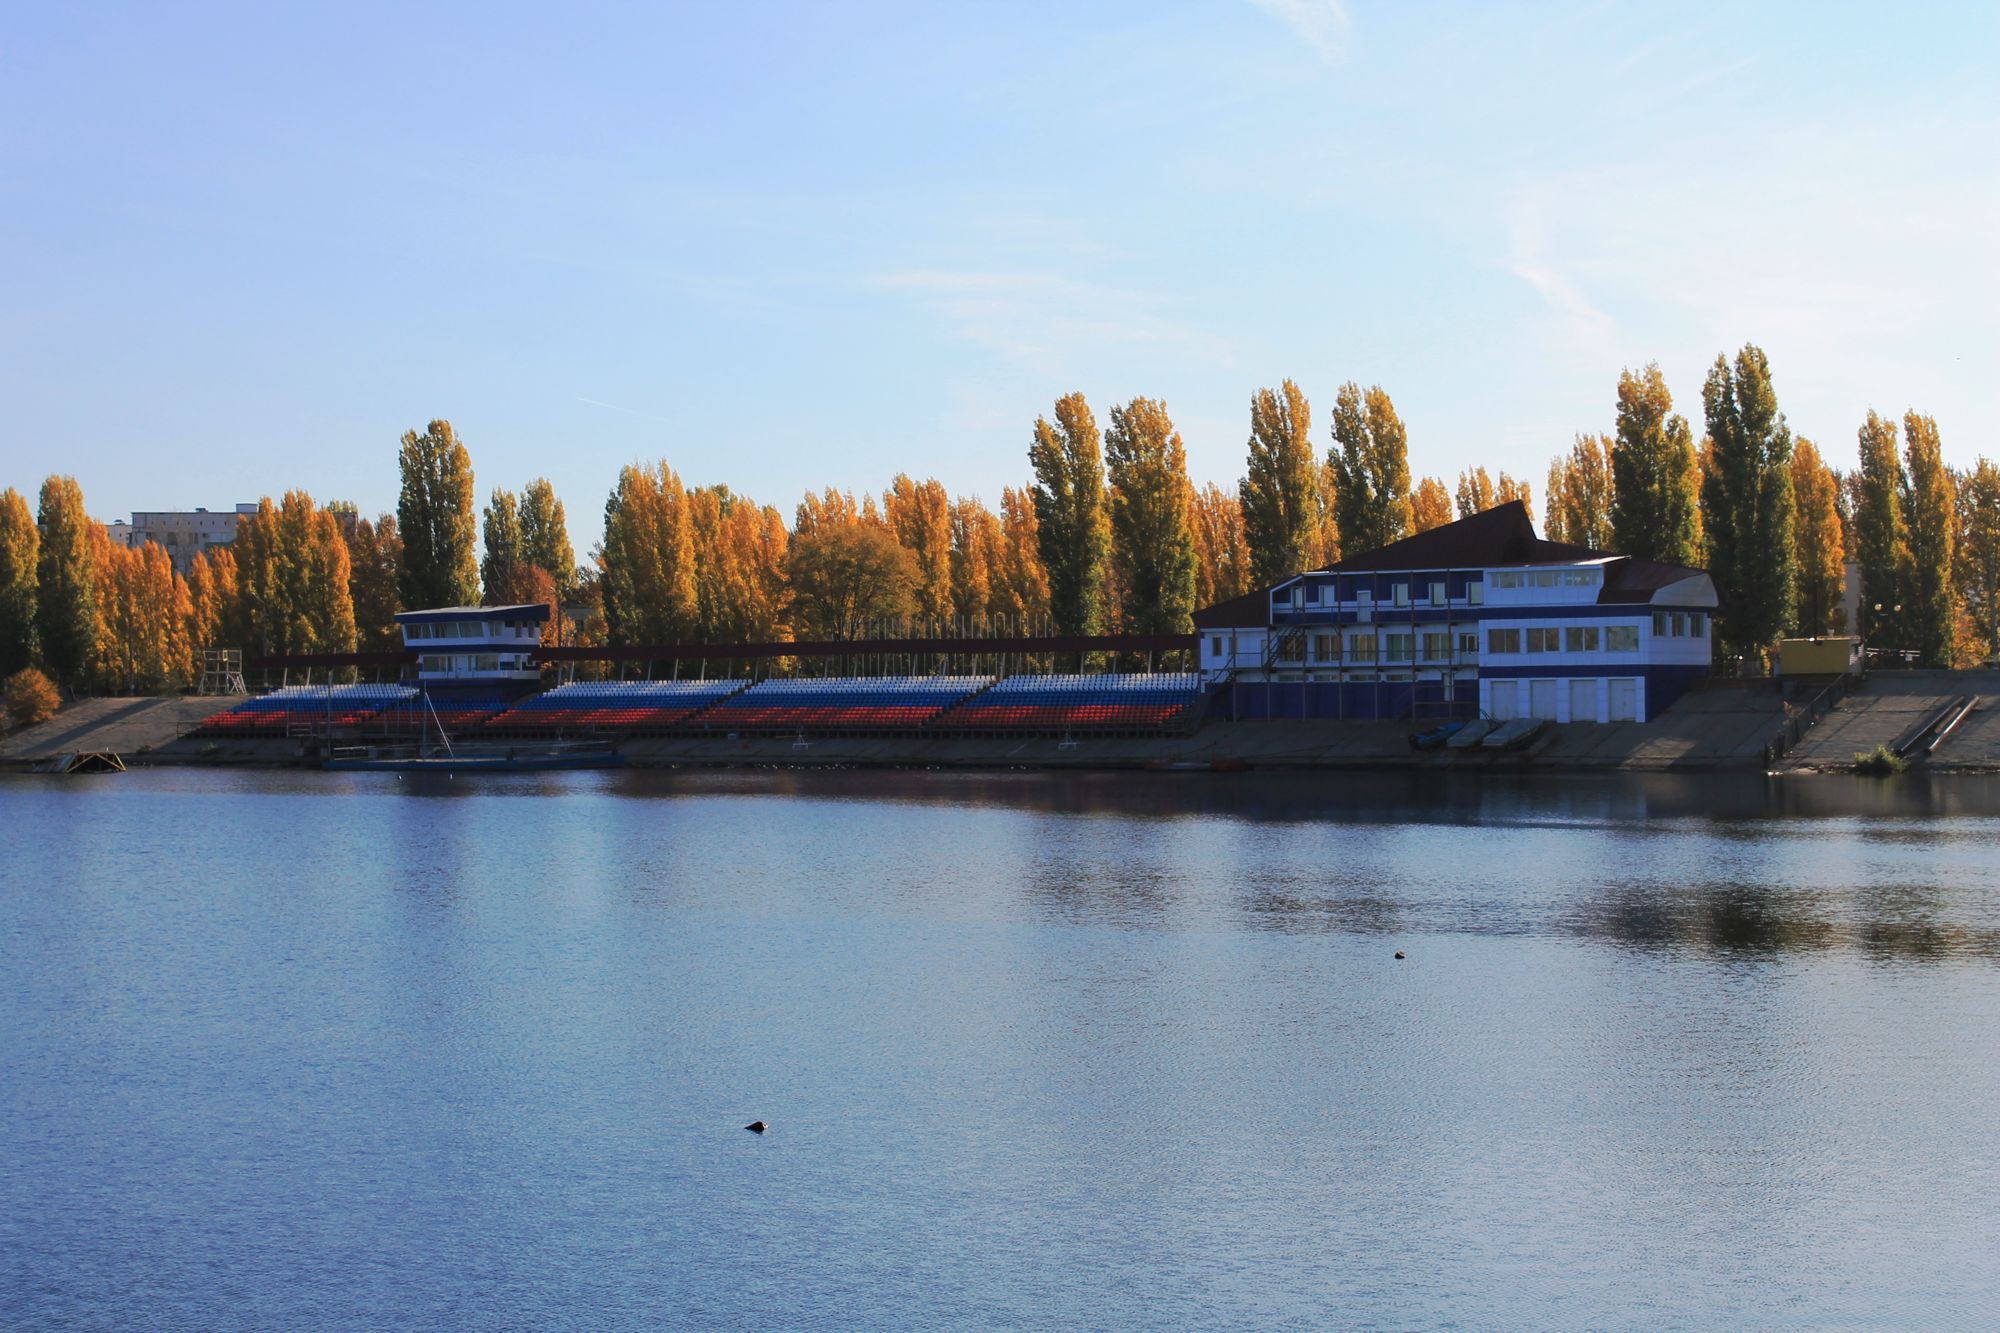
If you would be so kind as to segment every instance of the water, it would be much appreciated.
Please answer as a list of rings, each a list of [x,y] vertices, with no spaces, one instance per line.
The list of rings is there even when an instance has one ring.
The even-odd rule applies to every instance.
[[[346,1326],[1567,1326],[1991,1324],[2000,1278],[2000,784],[1659,778],[1548,780],[1234,775],[574,774],[467,779],[155,771],[104,779],[0,780],[0,1325],[199,1328]]]

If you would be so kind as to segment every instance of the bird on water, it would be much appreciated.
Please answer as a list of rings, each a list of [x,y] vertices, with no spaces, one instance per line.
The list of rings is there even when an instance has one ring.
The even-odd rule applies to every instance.
[[[759,1134],[763,1134],[768,1128],[765,1122],[761,1120],[756,1120],[745,1126],[748,1131]]]

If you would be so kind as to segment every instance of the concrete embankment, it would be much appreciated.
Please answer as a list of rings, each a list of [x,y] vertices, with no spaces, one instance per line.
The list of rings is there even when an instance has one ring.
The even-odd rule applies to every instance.
[[[1524,749],[1502,752],[1481,749],[1416,752],[1409,745],[1413,722],[1291,721],[1210,722],[1184,734],[1130,737],[736,737],[719,732],[628,740],[618,748],[628,764],[637,767],[706,766],[828,766],[1075,769],[1200,768],[1316,769],[1431,768],[1566,771],[1754,770],[1764,766],[1766,745],[1786,718],[1786,705],[1769,683],[1720,684],[1690,693],[1652,724],[1556,724]],[[240,738],[221,741],[184,737],[180,734],[229,701],[213,699],[96,700],[67,709],[54,721],[7,738],[2,755],[19,766],[50,754],[83,750],[112,750],[134,763],[215,766],[316,765],[319,759],[297,740]]]
[[[0,766],[24,767],[55,755],[80,752],[107,752],[122,755],[127,761],[142,760],[175,743],[178,738],[212,714],[242,700],[223,697],[101,697],[73,702],[48,721],[0,735]]]
[[[2000,770],[2000,671],[1878,671],[1869,675],[1812,727],[1786,755],[1780,767],[1788,771],[1837,771],[1851,768],[1857,756],[1881,747],[1894,751],[1910,742],[1927,724],[1968,698],[1975,701],[1971,712],[1927,754],[1912,754],[1911,760],[1931,770],[1981,772]]]

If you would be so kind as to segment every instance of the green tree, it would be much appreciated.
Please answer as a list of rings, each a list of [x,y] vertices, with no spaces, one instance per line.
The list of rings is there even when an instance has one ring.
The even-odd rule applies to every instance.
[[[1960,592],[1979,638],[1980,651],[1988,658],[2000,657],[2000,468],[1982,456],[1967,476],[1961,488],[1962,534],[1955,550]]]
[[[479,596],[479,571],[475,550],[477,533],[474,509],[474,480],[469,454],[448,421],[433,420],[422,435],[412,430],[402,437],[399,461],[402,482],[396,517],[404,545],[398,592],[403,605],[411,609],[477,604]]]
[[[485,603],[489,605],[510,604],[494,600],[495,596],[511,578],[514,566],[526,563],[522,526],[516,496],[503,488],[495,488],[482,515],[483,555],[480,568],[480,577]]]
[[[1858,433],[1859,466],[1854,481],[1853,529],[1862,585],[1862,632],[1873,647],[1895,650],[1907,645],[1898,608],[1903,599],[1903,585],[1908,558],[1908,538],[1903,511],[1904,472],[1897,448],[1896,424],[1871,410]]]
[[[1810,439],[1797,439],[1790,464],[1794,497],[1794,547],[1797,554],[1797,587],[1795,601],[1798,632],[1809,637],[1843,630],[1845,617],[1842,601],[1845,577],[1845,553],[1837,500],[1839,484]]]
[[[1114,407],[1105,440],[1111,500],[1112,560],[1125,596],[1120,623],[1129,633],[1180,634],[1191,628],[1198,564],[1193,531],[1193,491],[1186,472],[1185,448],[1162,402],[1137,397],[1124,408]]]
[[[1365,393],[1351,380],[1339,389],[1333,414],[1333,445],[1327,457],[1333,473],[1336,520],[1341,546],[1350,555],[1360,555],[1410,534],[1412,521],[1406,432],[1386,391],[1372,385]]]
[[[576,557],[567,531],[564,507],[547,478],[537,478],[529,483],[522,493],[519,509],[523,558],[529,563],[548,572],[556,584],[559,596],[567,596],[574,588],[577,575]]]
[[[1693,567],[1700,562],[1699,464],[1688,421],[1672,411],[1672,398],[1656,362],[1639,372],[1623,371],[1619,381],[1615,439],[1611,447],[1612,497],[1610,542],[1622,555]]]
[[[1263,387],[1252,396],[1247,472],[1238,489],[1244,535],[1250,554],[1250,578],[1255,587],[1273,583],[1314,565],[1321,521],[1322,490],[1319,463],[1310,437],[1311,409],[1306,397],[1294,382],[1286,378],[1277,392]]]
[[[1790,463],[1792,438],[1775,398],[1767,359],[1760,348],[1746,343],[1733,365],[1719,355],[1704,385],[1704,412],[1715,465],[1703,478],[1702,496],[1711,574],[1718,589],[1717,631],[1724,648],[1747,658],[1763,654],[1792,624],[1796,577]]]
[[[1937,428],[1931,417],[1911,411],[1904,418],[1908,488],[1905,507],[1909,555],[1909,577],[1904,597],[1908,647],[1915,649],[1923,661],[1946,668],[1953,664],[1957,617],[1953,580],[1956,499],[1952,477],[1943,462]]]
[[[11,676],[29,667],[37,656],[37,569],[40,541],[33,514],[24,497],[11,487],[0,493],[0,676]]]
[[[792,544],[788,560],[797,635],[802,638],[841,639],[859,636],[867,621],[906,616],[913,612],[919,575],[915,556],[880,525],[856,523],[825,528]]]
[[[1036,479],[1032,489],[1041,559],[1048,580],[1050,612],[1058,634],[1090,634],[1098,632],[1104,621],[1103,586],[1111,543],[1101,438],[1093,416],[1082,393],[1072,393],[1056,401],[1054,425],[1038,416],[1028,456]]]
[[[41,536],[37,559],[37,627],[43,664],[59,683],[74,687],[83,683],[96,662],[99,647],[98,562],[92,550],[92,522],[85,511],[82,491],[73,477],[51,476],[42,485],[38,516]]]

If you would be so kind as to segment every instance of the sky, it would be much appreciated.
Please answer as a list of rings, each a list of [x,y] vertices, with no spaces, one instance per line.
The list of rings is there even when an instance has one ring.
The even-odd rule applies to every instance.
[[[1408,426],[1413,472],[1448,477],[1473,464],[1541,480],[1576,433],[1610,430],[1619,370],[1657,360],[1698,433],[1701,381],[1717,354],[1760,344],[1791,426],[1847,467],[1866,411],[1932,413],[1955,465],[2000,448],[2000,6],[1337,3],[1317,0],[1114,3],[856,3],[829,5],[77,5],[16,8],[0,41],[0,480],[28,491],[51,471],[77,475],[94,514],[229,505],[294,488],[392,511],[399,435],[441,416],[471,448],[480,494],[549,476],[585,549],[621,465],[664,458],[691,484],[721,483],[789,512],[806,488],[883,489],[899,470],[987,499],[1023,480],[1033,420],[1079,389],[1099,415],[1137,395],[1164,399],[1183,435],[1194,480],[1231,485],[1242,474],[1251,394],[1290,376],[1311,397],[1323,449],[1339,384],[1383,385]]]

